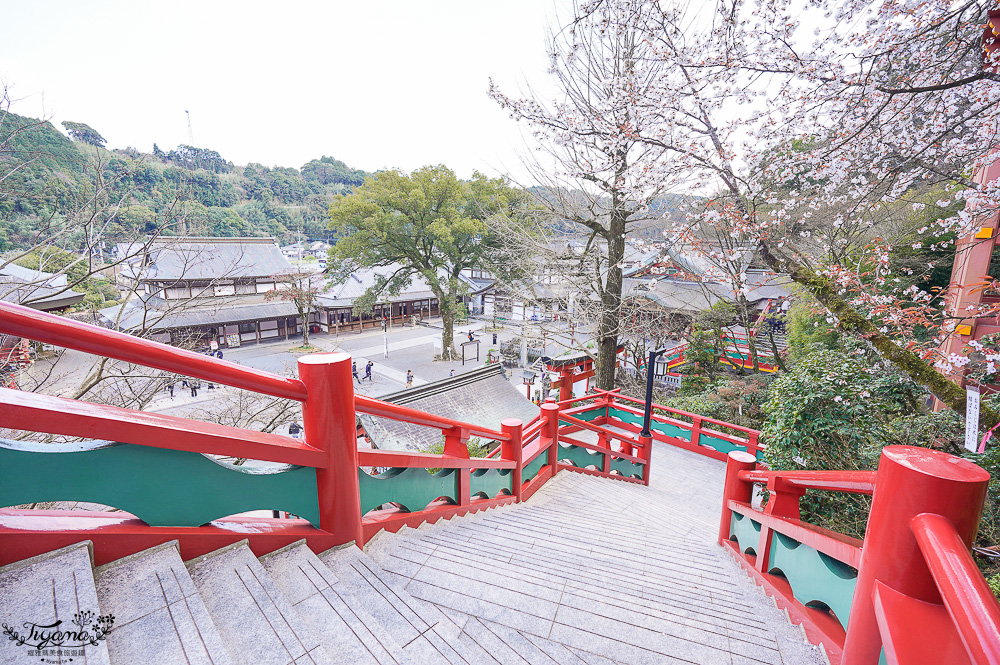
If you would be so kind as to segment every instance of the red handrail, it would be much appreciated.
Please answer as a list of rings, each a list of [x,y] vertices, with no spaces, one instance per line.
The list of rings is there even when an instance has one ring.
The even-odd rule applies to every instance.
[[[786,485],[794,488],[836,491],[850,493],[871,495],[875,489],[876,471],[768,471],[755,470],[739,472],[740,480],[753,483],[767,483],[771,480],[780,480]]]
[[[11,303],[0,302],[0,332],[54,345],[165,371],[281,398],[305,401],[307,392],[302,381],[239,365],[226,361],[93,325],[79,322]]]
[[[355,407],[356,411],[418,425],[451,430],[464,430],[470,435],[482,436],[497,441],[506,441],[510,439],[506,434],[480,426],[455,420],[403,406],[360,395],[355,395]]]
[[[944,602],[945,606],[955,625],[968,654],[976,665],[1000,664],[1000,609],[995,597],[971,556],[967,546],[951,522],[940,515],[925,513],[913,517],[911,529]]]
[[[758,430],[707,417],[654,403],[652,408],[695,419],[700,419],[702,423],[707,423],[725,427],[737,431],[749,434],[754,433],[759,434]],[[607,395],[612,398],[639,404],[645,404],[644,400],[639,399],[609,391],[598,390],[598,392]],[[656,415],[654,412],[653,416],[654,420]]]

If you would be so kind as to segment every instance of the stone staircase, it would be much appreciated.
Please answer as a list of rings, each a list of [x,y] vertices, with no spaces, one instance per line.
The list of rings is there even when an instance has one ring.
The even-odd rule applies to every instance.
[[[807,665],[824,662],[818,648],[809,645],[715,543],[723,467],[712,460],[658,443],[651,487],[562,472],[526,502],[392,534],[380,533],[363,552],[352,545],[316,555],[301,542],[257,558],[243,541],[184,563],[173,542],[94,568],[87,541],[0,568],[0,623],[24,635],[61,619],[60,630],[77,630],[74,619],[93,633],[97,616],[114,615],[114,623],[105,638],[83,647],[82,653],[37,655],[11,637],[0,644],[0,663],[172,664],[296,664],[586,665],[663,663]]]

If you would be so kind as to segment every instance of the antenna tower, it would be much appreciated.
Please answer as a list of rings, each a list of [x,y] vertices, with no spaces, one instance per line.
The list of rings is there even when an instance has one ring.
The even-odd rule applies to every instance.
[[[189,110],[184,110],[187,118],[187,122],[189,137],[189,143],[193,146],[194,144],[193,133],[191,121],[190,114]]]

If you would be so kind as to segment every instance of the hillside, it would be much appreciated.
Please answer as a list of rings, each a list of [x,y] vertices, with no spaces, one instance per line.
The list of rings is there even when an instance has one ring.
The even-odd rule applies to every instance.
[[[75,141],[49,123],[8,113],[0,115],[0,250],[32,247],[47,235],[72,227],[72,233],[87,232],[78,229],[80,213],[105,212],[94,217],[104,226],[105,241],[114,242],[158,229],[165,234],[215,236],[251,236],[272,235],[289,242],[299,232],[314,238],[327,237],[327,210],[333,197],[362,183],[367,174],[326,155],[296,168],[258,165],[236,166],[215,151],[183,145],[165,153],[154,144],[152,153],[143,153],[135,149],[105,150],[100,135],[81,123],[65,123]]]

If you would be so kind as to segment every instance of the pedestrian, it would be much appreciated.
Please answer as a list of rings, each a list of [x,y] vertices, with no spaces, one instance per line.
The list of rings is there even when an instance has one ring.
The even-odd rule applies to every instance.
[[[188,380],[184,379],[181,384],[182,385],[182,389],[187,389],[189,388],[189,384]]]
[[[451,369],[449,376],[452,377],[456,376],[455,375],[455,370],[453,369]]]
[[[197,393],[199,388],[200,388],[200,384],[196,382],[192,381],[190,384],[190,391],[192,397],[197,397]]]
[[[493,345],[497,345],[497,334],[495,331],[492,336],[492,341]]]
[[[361,382],[359,376],[357,367],[356,362],[352,362],[352,373],[353,377],[358,383],[359,385]]]
[[[223,352],[221,348],[217,350],[216,355],[219,360],[223,359]]]
[[[407,370],[406,379],[406,388],[411,388],[413,383],[414,376],[411,370]]]
[[[213,383],[209,382],[207,387],[209,391],[210,390],[214,390],[215,387]]]
[[[468,339],[470,342],[474,341],[474,338],[472,330],[468,331]]]
[[[174,396],[174,390],[175,386],[173,382],[171,382],[166,386],[168,391],[171,398],[171,400]]]
[[[301,426],[296,422],[292,422],[289,426],[288,431],[290,436],[297,439],[300,438]]]
[[[371,382],[373,380],[372,373],[372,369],[374,364],[372,361],[368,361],[365,370],[365,378]]]

